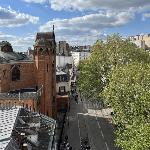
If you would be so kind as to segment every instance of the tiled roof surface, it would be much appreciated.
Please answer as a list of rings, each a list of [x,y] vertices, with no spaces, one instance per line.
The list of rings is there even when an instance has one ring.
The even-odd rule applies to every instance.
[[[10,138],[13,127],[19,110],[19,107],[16,107],[12,106],[14,107],[4,108],[6,109],[0,108],[0,150],[4,150],[6,146],[7,146],[10,141]]]
[[[33,61],[27,57],[27,55],[21,53],[13,52],[4,52],[0,51],[0,63],[9,63],[15,61]]]
[[[15,106],[7,108],[0,107],[0,150],[18,150],[23,149],[23,145],[26,144],[28,149],[33,150],[51,150],[53,146],[56,123],[57,122],[53,119],[44,115],[40,114],[36,112],[32,112],[27,109],[24,108],[14,107]]]
[[[36,36],[36,40],[41,39],[42,39],[42,38],[47,40],[52,39],[56,39],[54,37],[54,33],[52,32],[38,32]]]

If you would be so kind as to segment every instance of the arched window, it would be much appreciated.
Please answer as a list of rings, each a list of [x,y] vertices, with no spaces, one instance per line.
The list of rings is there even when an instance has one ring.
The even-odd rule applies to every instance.
[[[15,66],[12,70],[12,81],[15,81],[20,80],[20,71],[19,67]]]

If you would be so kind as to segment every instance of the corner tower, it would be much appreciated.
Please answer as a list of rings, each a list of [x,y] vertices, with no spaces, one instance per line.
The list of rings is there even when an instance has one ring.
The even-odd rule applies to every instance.
[[[42,87],[42,95],[40,99],[40,103],[39,108],[40,112],[48,116],[55,118],[56,114],[56,46],[54,30],[52,31],[54,32],[41,32],[37,33],[34,48],[34,58],[36,67],[36,77],[38,89]]]

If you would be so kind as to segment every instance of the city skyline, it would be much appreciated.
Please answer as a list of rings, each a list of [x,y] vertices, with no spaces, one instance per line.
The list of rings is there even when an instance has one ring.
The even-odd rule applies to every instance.
[[[107,34],[118,33],[124,37],[132,35],[141,34],[149,34],[148,26],[150,25],[150,3],[146,0],[133,0],[129,1],[117,0],[77,0],[73,1],[69,0],[68,1],[62,0],[63,1],[53,0],[1,0],[0,5],[0,40],[6,40],[10,42],[16,51],[26,51],[28,47],[32,47],[34,43],[35,39],[35,34],[38,32],[52,31],[52,26],[55,25],[56,40],[66,40],[69,44],[76,45],[92,44],[99,38],[104,38]]]

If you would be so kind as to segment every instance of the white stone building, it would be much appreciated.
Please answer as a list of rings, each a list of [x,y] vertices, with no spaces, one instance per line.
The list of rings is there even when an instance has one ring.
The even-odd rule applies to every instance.
[[[146,50],[150,49],[150,34],[143,34],[145,35],[142,34],[140,35],[130,36],[129,39],[132,43],[134,43],[140,48],[146,49]]]
[[[75,67],[77,67],[80,61],[83,60],[87,59],[90,55],[90,52],[84,52],[86,51],[82,52],[84,51],[80,52],[73,52],[71,53],[73,58],[73,60]]]
[[[62,56],[56,55],[56,67],[62,67],[62,68],[66,66],[67,64],[71,64],[72,66],[73,62],[73,57],[71,56]]]

